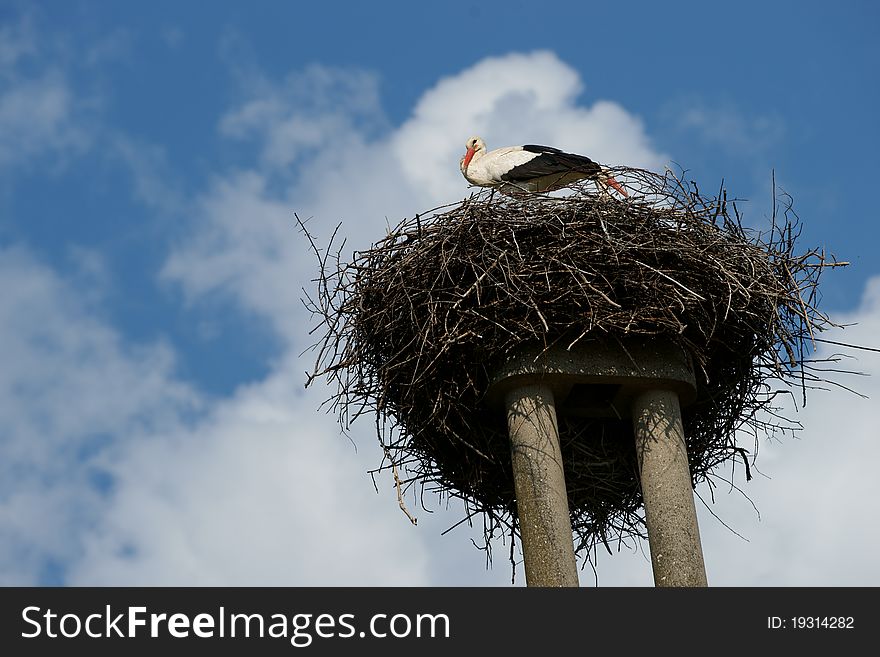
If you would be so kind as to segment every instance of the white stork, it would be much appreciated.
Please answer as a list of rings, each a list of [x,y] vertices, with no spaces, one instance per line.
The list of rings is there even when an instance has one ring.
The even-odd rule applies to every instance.
[[[474,185],[486,187],[517,188],[531,192],[544,192],[559,189],[579,180],[592,179],[604,186],[610,186],[626,197],[628,194],[621,184],[612,177],[603,166],[584,156],[568,153],[555,148],[537,145],[525,145],[500,148],[488,152],[483,139],[475,136],[466,141],[466,153],[460,161],[460,169],[465,178]]]

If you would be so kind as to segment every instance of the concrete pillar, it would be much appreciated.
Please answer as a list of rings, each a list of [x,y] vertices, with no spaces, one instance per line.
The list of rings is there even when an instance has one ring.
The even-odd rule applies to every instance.
[[[525,383],[509,390],[505,397],[510,438],[514,480],[525,564],[527,586],[560,587],[575,587],[579,585],[559,439],[554,397],[550,387],[539,383]]]
[[[633,399],[631,405],[652,562],[655,586],[699,587],[708,586],[701,545],[678,397],[674,391],[658,389],[639,393]]]

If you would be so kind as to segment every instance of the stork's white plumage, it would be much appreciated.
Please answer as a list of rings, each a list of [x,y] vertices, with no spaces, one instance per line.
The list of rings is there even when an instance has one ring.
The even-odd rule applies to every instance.
[[[506,147],[488,151],[482,138],[472,136],[466,143],[466,153],[461,159],[460,168],[465,178],[472,184],[487,187],[499,187],[503,190],[523,190],[533,192],[544,192],[559,189],[579,180],[592,179],[605,186],[611,186],[624,196],[629,196],[621,184],[610,175],[605,168],[587,157],[569,153],[547,146],[529,145]]]

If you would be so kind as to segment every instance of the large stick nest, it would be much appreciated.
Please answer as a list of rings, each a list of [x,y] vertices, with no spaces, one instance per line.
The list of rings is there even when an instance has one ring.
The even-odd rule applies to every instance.
[[[380,467],[393,467],[399,493],[414,483],[465,501],[467,518],[482,514],[488,542],[497,529],[516,530],[516,505],[505,416],[485,402],[492,368],[515,349],[559,345],[569,348],[596,339],[621,339],[625,336],[662,336],[684,349],[693,359],[698,386],[696,401],[682,410],[693,485],[719,476],[712,471],[725,462],[742,463],[748,478],[751,453],[736,441],[740,429],[750,428],[757,447],[757,434],[797,428],[797,423],[772,413],[771,400],[786,383],[802,389],[822,378],[811,367],[812,337],[832,324],[815,306],[818,278],[824,267],[840,265],[818,250],[795,254],[798,223],[789,203],[773,208],[771,229],[760,234],[745,228],[724,189],[710,199],[679,176],[616,168],[613,175],[634,193],[622,200],[584,185],[563,197],[533,194],[509,196],[488,190],[401,223],[378,242],[344,262],[340,247],[313,248],[321,263],[317,291],[306,300],[321,322],[314,377],[323,376],[338,387],[330,402],[345,429],[360,415],[373,412],[386,459]],[[560,418],[560,435],[572,522],[579,550],[645,533],[632,426],[627,414],[622,418]]]

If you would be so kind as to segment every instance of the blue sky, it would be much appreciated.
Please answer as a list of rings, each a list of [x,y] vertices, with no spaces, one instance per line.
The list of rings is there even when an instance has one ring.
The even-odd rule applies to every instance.
[[[414,529],[399,511],[386,479],[376,495],[367,472],[381,458],[368,425],[355,430],[356,451],[317,407],[327,390],[303,391],[309,321],[298,300],[315,267],[290,220],[295,210],[322,236],[340,221],[353,247],[381,238],[385,225],[468,193],[457,167],[467,136],[479,132],[490,146],[543,142],[612,163],[660,168],[675,161],[709,190],[724,179],[753,226],[762,227],[770,210],[770,173],[793,198],[803,224],[802,247],[823,246],[854,266],[825,276],[822,306],[840,321],[858,322],[839,338],[876,346],[880,329],[880,231],[872,192],[877,177],[878,13],[875,3],[740,3],[734,9],[711,3],[554,4],[552,11],[517,2],[452,3],[426,11],[414,3],[199,3],[3,2],[0,6],[0,448],[0,584],[506,584],[511,574],[503,557],[488,571],[466,528],[440,536],[461,514],[436,504]],[[880,572],[873,556],[880,544],[870,455],[880,455],[876,403],[880,358],[863,352],[855,368],[875,376],[851,383],[874,399],[818,390],[798,416],[805,425],[802,440],[763,444],[757,465],[767,475],[745,486],[761,516],[738,493],[722,493],[712,510],[749,540],[735,536],[703,509],[701,519],[710,584],[879,584]],[[599,559],[599,584],[649,585],[651,568],[641,549]],[[588,566],[581,582],[595,581]]]

